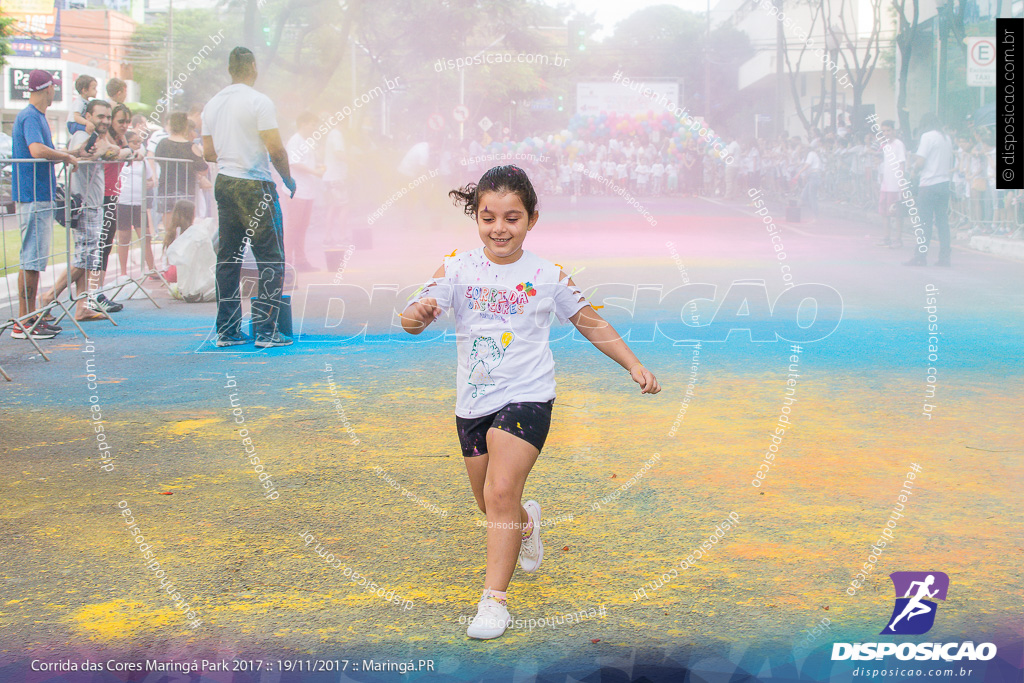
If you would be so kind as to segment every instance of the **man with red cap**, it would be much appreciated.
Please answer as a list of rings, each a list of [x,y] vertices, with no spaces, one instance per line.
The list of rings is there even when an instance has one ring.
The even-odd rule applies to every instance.
[[[19,323],[12,328],[12,337],[22,339],[30,336],[35,339],[53,338],[61,329],[55,325],[26,317],[36,310],[36,301],[40,271],[45,271],[50,255],[55,189],[54,165],[50,163],[15,163],[13,170],[13,193],[21,234],[20,269],[18,277],[19,309]],[[42,70],[32,70],[28,80],[29,102],[18,115],[14,124],[12,157],[16,159],[43,159],[53,162],[61,162],[77,168],[76,156],[55,149],[45,114],[55,96],[55,84],[60,82],[50,72]]]

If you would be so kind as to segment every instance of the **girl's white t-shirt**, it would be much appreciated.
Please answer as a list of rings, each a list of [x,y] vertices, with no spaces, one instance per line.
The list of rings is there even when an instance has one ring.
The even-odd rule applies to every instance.
[[[148,168],[148,160],[135,160],[123,164],[120,173],[120,192],[118,196],[118,203],[125,205],[141,205],[143,201],[143,185],[146,179],[151,175]],[[153,191],[149,190],[150,197]]]
[[[455,319],[458,355],[456,415],[465,419],[489,415],[514,402],[546,402],[556,397],[553,357],[548,344],[552,313],[563,323],[590,303],[577,287],[569,285],[569,276],[559,279],[561,267],[524,250],[516,262],[502,265],[491,262],[480,248],[445,258],[443,277],[429,279],[415,299],[434,297],[443,311],[453,310]]]

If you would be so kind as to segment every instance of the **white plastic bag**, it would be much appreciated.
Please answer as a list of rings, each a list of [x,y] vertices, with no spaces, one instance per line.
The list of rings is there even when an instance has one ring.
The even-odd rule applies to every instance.
[[[177,294],[180,299],[192,303],[216,300],[215,274],[216,256],[213,246],[213,238],[217,231],[217,224],[215,218],[205,218],[197,221],[182,234],[178,236],[168,249],[166,257],[168,263],[175,266],[177,270]]]

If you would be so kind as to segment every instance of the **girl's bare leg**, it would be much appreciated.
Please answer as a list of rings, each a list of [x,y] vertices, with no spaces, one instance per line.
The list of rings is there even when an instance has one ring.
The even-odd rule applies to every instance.
[[[141,227],[135,227],[136,232],[144,241],[144,256],[148,270],[151,271],[155,271],[156,269],[150,234],[141,235]]]
[[[529,518],[521,504],[522,493],[528,476],[539,455],[539,450],[527,442],[504,431],[492,428],[487,433],[488,458],[482,494],[488,522],[487,535],[487,566],[484,585],[485,589],[505,591],[513,575],[520,550],[522,531]],[[472,484],[474,477],[473,465],[467,463]],[[477,496],[475,482],[473,495]],[[466,460],[477,460],[482,456]]]
[[[116,234],[117,236],[117,252],[121,275],[127,275],[127,268],[129,256],[131,234],[131,226],[126,229],[118,229]]]
[[[486,507],[484,499],[484,484],[486,479],[488,459],[488,454],[483,454],[478,456],[463,458],[466,467],[472,490],[475,499],[481,512],[486,513]]]

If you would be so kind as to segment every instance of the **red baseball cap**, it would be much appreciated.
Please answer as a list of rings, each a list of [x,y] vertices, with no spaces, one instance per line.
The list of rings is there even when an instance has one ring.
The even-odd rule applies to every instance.
[[[61,82],[60,78],[52,74],[48,71],[37,69],[30,72],[28,83],[28,90],[31,92],[39,91],[53,84],[59,85]]]

